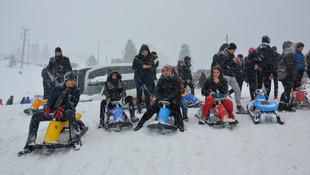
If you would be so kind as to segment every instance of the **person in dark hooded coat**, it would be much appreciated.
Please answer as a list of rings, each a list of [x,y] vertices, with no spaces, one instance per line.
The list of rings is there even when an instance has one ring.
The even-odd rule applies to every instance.
[[[155,94],[156,98],[152,105],[144,114],[137,125],[134,129],[134,131],[137,131],[142,128],[144,123],[151,118],[154,114],[159,112],[161,105],[157,102],[162,101],[167,101],[171,103],[168,106],[169,109],[171,109],[171,114],[175,119],[175,123],[179,129],[179,130],[183,132],[184,131],[184,127],[183,120],[181,115],[180,106],[180,101],[181,97],[180,86],[181,88],[178,78],[173,75],[173,69],[168,65],[167,65],[163,67],[162,71],[162,75],[158,82],[156,86]]]
[[[137,122],[139,118],[135,118],[134,104],[132,96],[126,96],[126,92],[121,79],[122,78],[120,74],[117,70],[112,70],[109,74],[105,83],[103,95],[104,94],[107,98],[101,101],[100,112],[100,123],[98,128],[103,128],[105,125],[105,118],[106,106],[110,109],[112,109],[116,106],[114,106],[109,102],[115,101],[124,100],[125,104],[129,104],[130,117],[132,122]]]
[[[202,93],[205,97],[205,103],[203,107],[203,111],[199,121],[199,124],[205,124],[205,121],[208,115],[210,110],[214,104],[214,100],[213,96],[217,91],[221,94],[226,94],[228,91],[228,85],[227,80],[223,77],[223,73],[220,66],[218,65],[217,65],[212,68],[212,72],[210,77],[206,81],[202,90]],[[229,99],[225,99],[222,103],[227,111],[230,117],[231,118],[235,119],[235,117],[233,113],[233,102]]]
[[[223,43],[219,49],[218,53],[214,54],[213,58],[212,61],[213,59],[211,66],[211,71],[213,67],[217,65],[219,65],[219,63],[220,61],[218,56],[220,52],[221,53],[226,47],[227,49],[228,45],[229,44],[225,43],[224,44]]]
[[[263,36],[262,39],[262,44],[251,53],[248,57],[249,61],[251,61],[251,69],[253,69],[257,71],[256,77],[257,85],[257,89],[262,89],[263,83],[268,94],[265,94],[267,100],[268,100],[271,89],[271,79],[273,79],[274,70],[275,62],[275,58],[274,60],[275,55],[273,50],[270,46],[270,38],[267,36]]]
[[[132,66],[133,70],[135,71],[134,76],[136,87],[137,99],[137,103],[138,113],[141,113],[142,109],[142,91],[143,93],[144,91],[146,108],[148,109],[150,106],[150,92],[152,77],[152,61],[150,51],[148,46],[144,44],[143,44],[140,49],[139,54],[135,56]]]
[[[185,56],[184,59],[184,64],[181,70],[182,80],[184,84],[184,86],[185,90],[187,86],[189,86],[191,90],[191,92],[194,96],[195,95],[194,92],[194,88],[192,80],[191,67],[191,58],[189,56]]]
[[[289,105],[290,95],[291,90],[292,92],[294,81],[294,77],[296,70],[296,61],[292,50],[293,46],[293,43],[289,41],[285,41],[283,44],[283,52],[280,57],[279,60],[278,69],[277,67],[278,80],[282,82],[284,88],[284,92],[281,95],[278,110],[281,111],[285,110],[286,111],[293,111],[295,110],[291,108],[293,107]]]
[[[61,48],[57,47],[55,50],[55,56],[50,58],[49,63],[46,69],[50,77],[55,84],[62,83],[64,82],[64,76],[67,72],[72,71],[72,69],[69,58],[65,56],[63,56]]]
[[[43,99],[47,99],[49,96],[52,90],[55,85],[55,84],[54,80],[53,82],[49,75],[47,69],[48,68],[43,68],[41,74],[41,75],[43,79],[43,88],[44,92],[43,95]]]

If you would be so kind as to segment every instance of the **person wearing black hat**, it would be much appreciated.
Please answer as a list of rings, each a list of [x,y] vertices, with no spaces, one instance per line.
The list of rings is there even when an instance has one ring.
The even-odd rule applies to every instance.
[[[155,80],[157,80],[156,74],[156,70],[159,65],[158,56],[156,52],[154,51],[152,51],[151,54],[152,65],[153,65],[151,68],[152,72],[151,79],[152,77],[150,88],[150,92],[152,96],[154,96],[155,90]]]
[[[237,106],[237,111],[241,113],[244,113],[245,111],[241,104],[241,93],[239,85],[235,77],[235,69],[237,66],[237,61],[239,61],[241,59],[237,57],[236,58],[234,54],[237,48],[236,44],[232,43],[230,43],[227,48],[226,48],[221,52],[220,52],[218,56],[219,64],[222,69],[224,76],[224,77],[227,81],[227,83],[231,86],[235,93],[235,99]]]
[[[275,70],[273,75],[274,89],[274,99],[277,99],[278,97],[278,83],[277,68],[279,63],[280,55],[277,51],[277,47],[275,46],[272,47],[272,48],[274,51],[274,60],[275,64],[274,68]]]
[[[34,144],[37,136],[37,132],[41,121],[50,121],[55,118],[59,120],[68,120],[70,128],[70,142],[76,150],[80,149],[82,145],[80,138],[80,133],[76,119],[75,114],[75,109],[79,101],[80,95],[80,89],[75,86],[77,78],[77,75],[73,72],[67,72],[64,76],[64,83],[56,85],[53,89],[48,99],[46,109],[43,111],[34,113],[30,122],[29,129],[28,138],[24,150],[19,153],[22,154],[28,153],[32,151],[28,145]],[[52,115],[50,114],[55,113]]]
[[[257,83],[256,84],[256,89],[262,89],[263,83],[267,92],[265,95],[267,100],[268,99],[270,94],[271,88],[271,79],[273,79],[273,77],[275,70],[275,54],[273,50],[270,46],[270,38],[267,36],[263,36],[262,39],[262,44],[257,47],[248,57],[249,62],[250,60],[251,69],[254,69],[256,73],[255,78]]]
[[[65,56],[63,56],[62,51],[60,47],[56,47],[58,48],[55,48],[55,56],[51,57],[49,61],[49,63],[46,69],[47,69],[47,72],[52,80],[55,84],[62,83],[64,82],[64,76],[67,72],[72,71],[71,63],[70,62],[69,58]]]
[[[296,72],[294,84],[293,89],[296,90],[296,88],[300,87],[301,86],[301,82],[305,69],[304,56],[302,52],[303,48],[304,48],[304,44],[300,42],[296,44],[296,50],[294,54],[296,61]]]

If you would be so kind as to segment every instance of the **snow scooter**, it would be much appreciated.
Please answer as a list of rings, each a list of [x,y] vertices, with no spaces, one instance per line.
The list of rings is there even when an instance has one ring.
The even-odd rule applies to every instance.
[[[238,121],[237,120],[230,117],[223,104],[221,103],[226,99],[224,95],[225,94],[215,94],[214,97],[214,105],[210,110],[206,120],[206,123],[211,127],[219,127],[226,128],[224,127],[231,129],[238,124]],[[203,110],[204,102],[201,102],[200,104],[200,108],[195,116],[199,118],[200,118],[201,115]]]
[[[291,92],[291,97],[289,103],[289,105],[293,105],[292,106],[297,108],[298,109],[303,109],[301,108],[306,107],[310,108],[310,104],[308,99],[306,95],[307,95],[307,92],[305,91],[306,87],[304,86],[300,86],[302,87],[295,88],[297,89]]]
[[[58,138],[61,132],[62,133],[65,129],[69,129],[69,121],[65,120],[67,121],[52,121],[50,122],[43,141],[39,144],[37,144],[29,145],[29,149],[33,151],[34,150],[44,150],[43,154],[45,155],[49,155],[53,153],[56,149],[61,148],[68,148],[73,147],[73,143],[63,143],[59,143]],[[78,124],[80,135],[81,136],[82,136],[86,133],[88,129],[81,120],[81,114],[79,113],[75,113],[76,119]],[[21,156],[28,153],[21,151],[17,155]],[[53,117],[55,113],[51,113],[50,116]]]
[[[129,120],[125,112],[124,111],[125,107],[123,107],[122,102],[122,100],[118,101],[114,101],[110,103],[114,106],[116,106],[112,109],[107,108],[106,111],[107,111],[106,114],[107,118],[106,119],[105,129],[113,129],[116,131],[120,131],[124,128],[129,128],[133,127],[133,125]],[[113,120],[114,121],[110,122],[110,117],[113,116]]]
[[[34,97],[36,98],[29,108],[26,109],[25,108],[24,113],[28,115],[32,115],[35,112],[39,110],[40,106],[45,104],[47,103],[47,99],[43,99],[43,96],[37,95]]]
[[[268,101],[265,96],[266,90],[262,89],[258,89],[255,91],[256,95],[256,99],[251,101],[247,106],[247,109],[254,122],[254,124],[263,123],[264,123],[268,120],[271,120],[272,123],[276,123],[276,122],[282,125],[285,123],[283,122],[282,122],[277,111],[275,110],[278,108],[278,104],[272,101]]]
[[[156,121],[151,122],[148,126],[148,128],[153,129],[158,129],[160,133],[165,134],[168,132],[166,131],[176,131],[177,129],[177,127],[172,125],[173,124],[168,123],[168,120],[171,112],[170,108],[165,107],[171,103],[167,101],[159,101],[158,103],[164,106],[160,109],[160,110],[157,117]]]
[[[200,102],[201,101],[192,94],[186,91],[186,92],[182,94],[182,97],[187,101],[188,105],[189,108],[194,107],[199,107]]]

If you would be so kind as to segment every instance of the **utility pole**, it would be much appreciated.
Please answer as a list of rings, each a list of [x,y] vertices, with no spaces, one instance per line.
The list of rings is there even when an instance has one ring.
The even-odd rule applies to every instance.
[[[24,57],[25,53],[24,54],[25,50],[25,47],[27,36],[29,37],[29,35],[31,35],[26,33],[29,32],[29,29],[25,28],[22,28],[23,31],[21,32],[22,36],[20,37],[23,42],[22,52],[21,61],[21,68],[23,68]]]
[[[104,40],[106,41],[98,41],[98,50],[97,61],[98,63],[97,63],[99,66],[99,61],[100,49],[100,43],[109,42],[111,41],[107,40]]]
[[[29,65],[29,46],[30,46],[29,42],[28,42],[28,49],[27,49],[27,66]],[[28,40],[29,41],[29,40]]]
[[[228,34],[226,34],[226,42],[228,45]]]

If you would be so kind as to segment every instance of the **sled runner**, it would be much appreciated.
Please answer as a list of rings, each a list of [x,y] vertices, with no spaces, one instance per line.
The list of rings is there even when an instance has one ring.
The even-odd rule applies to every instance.
[[[106,120],[105,129],[110,129],[108,128],[114,129],[117,131],[119,131],[123,129],[124,128],[129,128],[133,127],[133,125],[129,120],[125,112],[124,113],[124,108],[122,104],[122,103],[121,99],[120,101],[114,101],[110,103],[114,106],[116,106],[112,109],[107,108],[106,113],[107,118]],[[113,115],[113,120],[114,121],[110,122],[110,117],[112,117]]]
[[[73,143],[69,141],[69,143],[59,143],[58,140],[60,133],[66,129],[69,129],[69,121],[51,121],[48,127],[43,141],[39,144],[37,144],[29,145],[29,148],[31,151],[39,149],[43,149],[46,151],[42,154],[49,154],[54,153],[55,149],[62,148],[68,148],[73,147]],[[88,129],[80,119],[81,119],[81,114],[79,113],[75,113],[80,133],[80,136],[82,136],[86,133]],[[21,151],[17,155],[21,156],[28,153]]]
[[[165,107],[171,103],[167,101],[159,101],[158,103],[164,106],[160,109],[160,110],[158,114],[157,119],[156,121],[152,122],[148,125],[148,128],[153,129],[158,129],[160,133],[164,134],[168,132],[169,131],[176,131],[177,129],[178,128],[174,126],[169,123],[168,124],[168,120],[171,112],[170,108]]]
[[[254,122],[254,124],[263,123],[264,123],[269,120],[273,123],[285,124],[281,121],[281,120],[277,111],[275,110],[278,108],[278,104],[272,101],[268,101],[265,96],[266,90],[261,89],[257,89],[255,93],[257,94],[256,99],[252,101],[247,105],[247,109]]]

